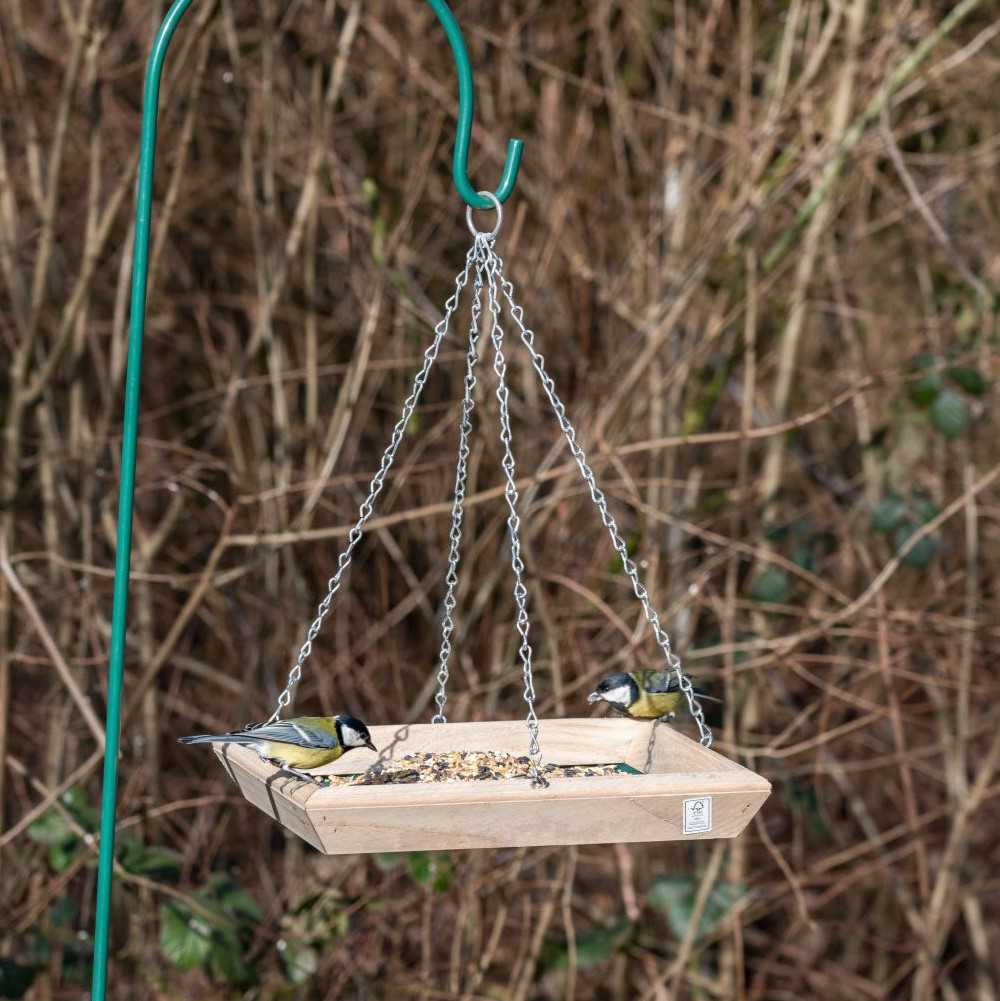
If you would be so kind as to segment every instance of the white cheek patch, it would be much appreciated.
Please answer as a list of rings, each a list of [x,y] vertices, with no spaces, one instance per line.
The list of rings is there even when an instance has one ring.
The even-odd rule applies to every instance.
[[[627,685],[622,685],[602,693],[602,698],[609,703],[620,705],[627,706],[631,703],[632,699],[631,688]]]
[[[343,726],[341,731],[343,742],[345,747],[358,747],[365,746],[366,742],[363,736],[356,730],[349,726]]]

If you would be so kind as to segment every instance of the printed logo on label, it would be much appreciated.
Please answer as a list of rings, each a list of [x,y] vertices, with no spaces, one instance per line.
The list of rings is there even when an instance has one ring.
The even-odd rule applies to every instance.
[[[683,834],[706,833],[712,830],[712,797],[706,796],[693,799],[687,799],[683,801]]]

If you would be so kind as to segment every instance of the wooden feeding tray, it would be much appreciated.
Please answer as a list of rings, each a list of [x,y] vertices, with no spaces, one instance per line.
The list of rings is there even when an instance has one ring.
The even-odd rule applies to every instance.
[[[546,789],[535,789],[527,778],[425,782],[403,784],[322,786],[304,783],[262,761],[253,750],[231,744],[214,748],[247,800],[322,852],[330,854],[676,840],[733,837],[741,833],[771,792],[769,781],[677,732],[670,726],[613,718],[609,719],[540,719],[539,740],[544,763],[564,767],[610,764],[622,766],[613,775],[553,777]],[[421,752],[488,751],[524,755],[529,741],[525,722],[519,720],[502,722],[384,725],[369,728],[379,753],[358,749],[315,774],[358,775],[377,762]]]

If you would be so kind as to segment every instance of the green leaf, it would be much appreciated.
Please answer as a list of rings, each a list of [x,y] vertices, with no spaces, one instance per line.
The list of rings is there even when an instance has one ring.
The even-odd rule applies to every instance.
[[[811,544],[802,543],[793,548],[790,554],[790,558],[792,562],[803,569],[812,572],[815,568],[815,563]]]
[[[928,406],[936,399],[942,390],[942,380],[941,373],[936,371],[927,374],[915,381],[911,388],[911,397],[918,406]]]
[[[871,525],[873,530],[879,532],[889,532],[896,528],[906,519],[908,511],[906,503],[900,494],[891,491],[873,509],[871,513]]]
[[[450,856],[444,852],[436,852],[422,851],[409,853],[407,860],[408,870],[411,876],[416,882],[437,892],[443,892],[450,887],[454,873],[454,864]]]
[[[931,423],[945,437],[951,439],[958,437],[967,430],[970,418],[968,406],[963,397],[953,390],[945,389],[935,398],[930,411]]]
[[[182,970],[194,968],[204,963],[209,957],[212,947],[212,928],[203,918],[191,914],[175,902],[167,902],[160,907],[160,948],[163,955],[170,963]]]
[[[626,946],[633,936],[633,925],[627,921],[621,921],[610,928],[589,930],[576,938],[576,960],[578,968],[584,969],[598,965],[615,952]]]
[[[940,512],[940,508],[932,502],[924,498],[918,498],[914,504],[914,508],[921,523],[926,523],[936,517]]]
[[[86,792],[80,785],[73,785],[68,788],[60,795],[59,800],[63,806],[76,816],[89,811],[89,803]]]
[[[0,957],[0,998],[9,999],[22,999],[31,986],[38,971],[35,967],[23,965],[9,959]]]
[[[209,960],[211,968],[231,985],[245,987],[253,983],[256,979],[254,970],[242,959],[242,951],[235,936],[224,932],[220,935],[217,929],[210,953]]]
[[[964,390],[968,393],[975,396],[982,396],[986,390],[986,383],[984,377],[974,368],[962,366],[957,366],[947,370],[950,377]]]
[[[933,558],[936,548],[936,543],[930,535],[924,537],[901,559],[901,565],[921,569],[927,567]],[[917,530],[917,526],[909,521],[896,530],[893,536],[893,546],[897,553]]]
[[[600,964],[615,952],[627,946],[634,937],[634,926],[625,918],[609,928],[592,929],[575,937],[575,956],[577,969],[591,968]],[[568,969],[570,961],[570,950],[566,942],[549,940],[545,943],[539,960],[539,969],[541,973]]]
[[[63,872],[71,866],[79,853],[80,841],[74,837],[68,840],[51,845],[48,852],[48,859],[50,867],[56,873]]]
[[[62,815],[54,809],[48,809],[29,825],[27,829],[27,834],[30,839],[42,844],[53,844],[75,840],[76,836]]]
[[[791,532],[790,525],[783,523],[775,523],[763,527],[763,534],[768,541],[777,543],[785,541],[789,536]]]
[[[663,910],[673,933],[679,939],[684,936],[690,923],[699,886],[698,881],[692,877],[683,875],[670,875],[655,880],[646,896],[649,905]],[[696,941],[708,934],[746,893],[746,887],[721,880],[713,884],[706,901],[695,937]]]
[[[791,593],[791,584],[786,574],[777,568],[769,567],[762,571],[753,583],[748,594],[752,600],[764,603],[783,603],[788,599]]]
[[[294,985],[301,985],[311,979],[316,973],[318,969],[318,955],[315,949],[307,946],[300,946],[282,941],[277,944],[286,976]]]
[[[206,905],[210,906],[216,901],[225,915],[255,924],[260,922],[262,918],[261,911],[255,900],[230,877],[225,874],[214,874],[199,895]]]
[[[178,877],[183,857],[180,853],[166,847],[156,846],[145,850],[138,869],[134,870],[137,874],[156,876],[162,879]]]

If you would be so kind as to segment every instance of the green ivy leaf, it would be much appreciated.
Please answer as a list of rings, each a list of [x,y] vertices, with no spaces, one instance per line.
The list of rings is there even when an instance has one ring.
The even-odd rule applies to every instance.
[[[915,512],[922,523],[927,523],[940,513],[940,508],[932,502],[924,498],[920,498],[915,501],[914,506]]]
[[[223,913],[228,916],[255,924],[260,922],[262,918],[261,911],[255,900],[229,876],[225,874],[214,874],[199,895],[207,906],[211,906],[216,901]]]
[[[927,567],[933,558],[936,548],[936,544],[932,536],[925,536],[901,559],[901,565],[921,569]],[[894,550],[898,552],[918,529],[913,523],[907,522],[898,528],[893,536],[893,542]]]
[[[891,492],[884,497],[873,509],[871,513],[871,525],[873,530],[879,532],[890,532],[901,524],[907,517],[907,505],[901,495],[895,492]]]
[[[51,845],[48,852],[48,859],[50,867],[56,873],[64,872],[72,865],[79,853],[80,841],[74,837],[65,841]]]
[[[30,839],[42,844],[54,844],[74,840],[76,836],[62,815],[54,809],[48,809],[28,826],[27,834]]]
[[[938,396],[942,390],[942,377],[940,371],[932,371],[924,375],[914,382],[911,388],[911,397],[918,406],[929,406]]]
[[[776,543],[787,540],[791,532],[790,525],[782,523],[776,523],[762,527],[764,536],[768,541]]]
[[[945,389],[940,392],[931,406],[930,412],[931,422],[936,429],[946,438],[953,439],[961,435],[967,430],[970,418],[968,406],[963,397],[953,390]]]
[[[164,957],[177,968],[184,970],[196,967],[204,963],[209,957],[212,947],[212,929],[203,918],[194,916],[175,902],[167,902],[160,907],[160,949]]]
[[[663,910],[673,933],[679,939],[684,936],[690,923],[699,886],[698,880],[686,875],[672,875],[659,878],[654,881],[647,895],[648,904]],[[721,880],[715,883],[709,893],[695,937],[696,941],[708,934],[747,892],[745,886]]]
[[[437,892],[443,892],[450,887],[454,873],[454,863],[448,853],[440,852],[421,851],[409,853],[407,860],[408,870],[411,876],[416,882]]]
[[[802,543],[794,547],[790,554],[790,558],[793,563],[805,570],[812,572],[815,568],[812,546],[806,543]]]
[[[155,846],[144,850],[133,859],[133,868],[128,868],[124,860],[122,864],[131,872],[140,875],[156,876],[162,879],[178,878],[183,858],[177,851],[161,846]]]
[[[634,938],[634,926],[625,918],[609,928],[601,928],[588,930],[575,938],[575,956],[577,968],[584,969],[599,965],[615,952],[627,946]],[[544,946],[539,961],[540,972],[544,973],[569,968],[570,950],[566,942],[558,941],[547,941]]]
[[[791,584],[786,574],[777,568],[769,567],[762,571],[753,583],[748,594],[752,600],[764,603],[785,603],[791,594]]]
[[[598,965],[615,952],[626,946],[632,938],[634,929],[631,923],[624,920],[607,929],[592,929],[578,936],[576,940],[576,956],[577,966],[582,969]]]
[[[253,969],[243,961],[241,948],[234,934],[227,930],[221,932],[217,930],[213,940],[209,958],[211,968],[231,985],[241,987],[250,986],[256,979]]]
[[[957,366],[949,369],[948,374],[963,390],[974,396],[982,396],[986,390],[986,383],[984,377],[974,368],[962,366]]]
[[[278,948],[285,974],[289,981],[297,986],[305,983],[315,975],[318,969],[318,955],[315,949],[286,942],[283,940],[278,943]]]

